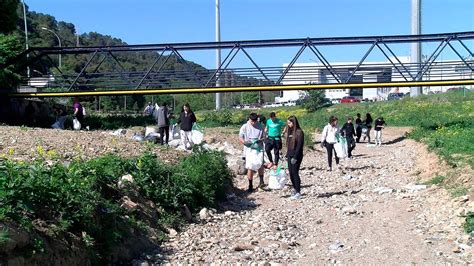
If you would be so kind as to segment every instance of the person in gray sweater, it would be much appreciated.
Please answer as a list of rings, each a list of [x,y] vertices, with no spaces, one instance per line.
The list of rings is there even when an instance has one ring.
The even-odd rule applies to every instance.
[[[158,131],[160,135],[160,144],[162,145],[164,144],[164,140],[165,138],[165,143],[168,144],[169,138],[169,124],[170,126],[169,118],[170,114],[166,102],[164,102],[163,105],[158,108],[156,116],[157,121]]]

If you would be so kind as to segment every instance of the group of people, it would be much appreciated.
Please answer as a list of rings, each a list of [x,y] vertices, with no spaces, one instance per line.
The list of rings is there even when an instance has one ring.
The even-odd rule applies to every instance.
[[[162,145],[168,145],[169,140],[170,126],[170,117],[171,115],[168,106],[165,101],[162,105],[156,108],[150,102],[147,106],[144,111],[144,115],[151,115],[155,118],[157,123],[158,131],[160,137],[158,142]],[[181,144],[187,149],[191,149],[194,144],[192,140],[192,129],[195,122],[196,124],[196,117],[189,104],[185,103],[182,107],[178,120],[174,126],[178,126],[179,123],[180,130],[180,134]]]
[[[239,135],[239,142],[244,145],[244,154],[245,160],[251,159],[261,160],[261,166],[257,169],[253,169],[247,168],[248,187],[247,191],[250,192],[254,191],[253,184],[254,173],[258,173],[259,177],[259,183],[258,188],[265,189],[264,178],[264,168],[276,168],[280,160],[280,151],[283,146],[282,139],[286,137],[286,145],[287,149],[286,156],[290,178],[293,188],[292,199],[301,199],[301,181],[299,172],[303,156],[304,133],[299,124],[298,119],[294,116],[290,116],[285,123],[281,120],[277,118],[275,112],[271,112],[269,120],[259,121],[259,116],[255,113],[250,114],[246,123],[240,128]],[[370,131],[374,122],[375,140],[375,144],[380,146],[382,142],[382,131],[385,125],[384,117],[379,117],[374,121],[368,112],[364,121],[358,112],[355,126],[354,126],[352,117],[348,117],[346,123],[341,127],[338,126],[338,118],[334,116],[330,117],[328,123],[324,128],[321,137],[321,147],[327,149],[328,165],[328,171],[332,171],[332,159],[334,155],[337,166],[339,163],[339,157],[336,152],[335,145],[344,139],[347,144],[347,157],[352,159],[352,152],[363,136],[363,142],[367,137],[370,144]],[[265,151],[267,155],[269,163],[263,165],[263,157],[255,157],[251,154],[256,151]]]
[[[363,141],[367,140],[368,145],[371,141],[370,137],[370,133],[373,121],[374,123],[375,146],[381,146],[382,142],[382,131],[386,124],[383,117],[379,117],[374,122],[370,113],[367,113],[365,120],[361,120],[361,114],[357,112],[357,117],[355,121],[356,125],[353,124],[353,119],[350,115],[345,123],[340,129],[338,125],[338,118],[334,116],[330,116],[328,124],[324,128],[321,137],[321,147],[327,149],[328,163],[328,171],[332,171],[332,158],[334,153],[336,164],[337,166],[339,163],[339,157],[333,145],[341,141],[337,138],[345,138],[345,142],[347,143],[347,158],[352,159],[352,152],[356,146],[356,143],[360,143],[361,138],[363,134]]]
[[[246,123],[240,128],[239,135],[239,142],[244,145],[244,156],[247,161],[251,156],[252,152],[265,150],[269,160],[269,164],[263,165],[263,155],[261,158],[260,165],[257,170],[251,169],[247,169],[247,177],[249,183],[247,191],[252,193],[253,189],[253,179],[255,171],[259,176],[259,183],[258,187],[263,189],[265,188],[264,179],[264,167],[276,169],[280,160],[279,155],[282,144],[282,138],[286,137],[287,152],[285,156],[288,162],[288,168],[290,177],[294,190],[291,199],[301,199],[300,188],[301,179],[300,181],[299,171],[303,156],[304,133],[299,124],[298,119],[294,116],[290,116],[287,120],[286,124],[276,117],[276,113],[272,112],[269,119],[265,121],[264,119],[259,120],[259,116],[255,113],[250,114]],[[272,151],[273,149],[275,161],[273,160]]]

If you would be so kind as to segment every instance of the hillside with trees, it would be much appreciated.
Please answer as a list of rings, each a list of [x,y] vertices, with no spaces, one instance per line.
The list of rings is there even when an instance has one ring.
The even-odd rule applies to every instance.
[[[43,29],[48,29],[56,33],[61,40],[61,47],[117,46],[128,45],[122,40],[115,37],[94,32],[78,34],[76,27],[73,23],[59,21],[53,16],[32,11],[26,6],[26,15],[29,47],[59,47],[58,38],[51,32]],[[127,97],[121,96],[101,97],[100,101],[96,99],[84,99],[96,101],[96,109],[107,111],[116,110],[140,110],[146,102],[153,101],[161,104],[165,101],[178,106],[188,101],[196,109],[214,109],[214,94],[202,94],[200,95],[181,95],[137,96]],[[1,23],[0,38],[0,63],[4,63],[9,58],[16,56],[25,49],[23,6],[18,0],[5,0],[0,10]],[[193,62],[184,62],[172,54],[159,59],[167,62],[163,66],[162,72],[166,73],[168,82],[159,86],[164,87],[178,87],[184,78],[174,74],[187,68],[186,64],[190,66],[193,71],[212,72],[202,66]],[[139,72],[146,71],[159,56],[158,52],[125,52],[116,55],[116,59],[126,71]],[[274,93],[247,92],[235,94],[224,94],[223,99],[224,106],[229,106],[235,104],[250,103],[273,101]],[[86,54],[62,55],[62,61],[61,72],[65,75],[77,75],[87,62],[90,56]],[[30,67],[31,77],[54,75],[58,74],[58,57],[52,56],[48,58],[43,58]],[[21,83],[20,77],[26,73],[15,73],[14,66],[11,66],[7,69],[0,70],[0,84],[2,89],[11,89]],[[117,65],[111,60],[105,60],[100,66],[100,71],[105,73],[116,71]],[[249,85],[258,81],[257,79],[234,75],[231,79],[243,81]],[[100,64],[100,59],[96,58],[89,64],[88,69],[93,69]]]

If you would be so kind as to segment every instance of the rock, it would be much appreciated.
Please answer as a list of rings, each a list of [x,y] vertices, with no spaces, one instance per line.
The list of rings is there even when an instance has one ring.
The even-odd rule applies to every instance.
[[[427,185],[408,185],[404,187],[406,188],[405,189],[410,193],[414,193],[419,191],[424,190],[427,188]]]
[[[311,249],[313,249],[318,245],[316,243],[313,243],[309,245],[310,250]]]
[[[223,214],[226,216],[231,216],[235,213],[231,211],[227,211]]]
[[[130,212],[134,211],[138,208],[138,204],[132,201],[128,196],[123,196],[121,200],[122,201],[121,208],[123,208]]]
[[[243,244],[239,244],[233,247],[234,252],[235,251],[239,251],[237,252],[243,251],[247,251],[245,250],[251,251],[255,248],[254,247],[250,245]]]
[[[178,234],[178,232],[174,229],[170,228],[169,230],[168,228],[168,234],[170,238],[173,238],[177,236]]]
[[[346,206],[342,208],[341,211],[345,214],[356,214],[357,212],[357,210],[350,206]]]
[[[199,213],[199,217],[201,220],[205,220],[209,218],[210,214],[209,216],[209,212],[207,208],[203,208]]]
[[[117,183],[119,189],[122,189],[127,186],[127,182],[129,184],[133,184],[134,182],[133,176],[129,174],[123,176],[119,179],[118,184]]]
[[[185,204],[184,203],[183,208],[184,214],[188,222],[191,222],[193,219],[192,214],[187,205]]]

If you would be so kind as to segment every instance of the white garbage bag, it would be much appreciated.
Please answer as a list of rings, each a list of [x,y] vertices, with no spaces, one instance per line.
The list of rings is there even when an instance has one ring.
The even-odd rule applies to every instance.
[[[245,168],[251,170],[256,171],[261,168],[264,158],[264,152],[260,150],[247,148],[246,153]]]
[[[268,186],[271,189],[277,190],[278,189],[283,189],[286,184],[287,179],[286,178],[286,172],[284,168],[278,167],[275,171],[273,168],[270,172],[270,174]]]
[[[192,136],[191,138],[193,143],[197,145],[201,144],[203,142],[204,138],[204,129],[196,123],[195,122],[192,128]]]
[[[157,128],[153,126],[147,126],[145,132],[145,136],[147,136],[153,133],[157,133]]]
[[[81,128],[81,124],[77,118],[74,118],[73,121],[73,129],[76,130],[80,130]]]
[[[346,139],[342,137],[340,137],[339,139],[338,137],[338,142],[334,144],[334,148],[338,158],[346,158],[348,154],[348,147]]]

